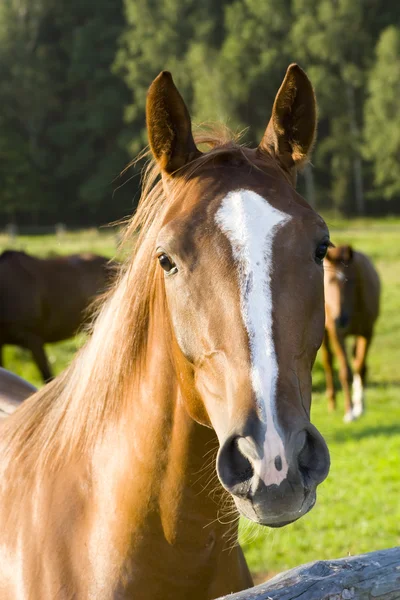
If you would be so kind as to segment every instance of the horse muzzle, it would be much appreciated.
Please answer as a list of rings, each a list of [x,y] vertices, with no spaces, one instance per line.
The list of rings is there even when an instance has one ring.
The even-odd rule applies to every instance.
[[[221,445],[217,460],[217,472],[223,486],[233,497],[240,513],[258,523],[272,527],[281,527],[298,519],[312,509],[316,501],[316,488],[326,477],[329,471],[330,463],[329,452],[325,442],[314,426],[309,423],[303,429],[289,436],[284,448],[285,460],[277,456],[268,456],[265,452],[266,445],[248,436],[232,435]]]

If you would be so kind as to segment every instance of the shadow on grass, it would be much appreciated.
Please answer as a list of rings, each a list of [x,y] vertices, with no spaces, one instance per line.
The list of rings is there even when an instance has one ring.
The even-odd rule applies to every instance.
[[[384,389],[387,387],[400,387],[400,380],[396,379],[396,380],[373,381],[367,381],[367,388],[374,389],[380,388]]]
[[[351,440],[360,440],[371,437],[377,437],[382,436],[386,437],[391,436],[400,435],[400,423],[397,424],[368,426],[360,430],[351,429],[344,424],[344,431],[337,431],[331,436],[331,440],[337,442],[345,442]]]
[[[391,387],[400,388],[400,382],[399,378],[394,380],[373,381],[367,380],[366,390],[371,389],[380,389],[385,390],[386,388]],[[313,393],[325,393],[326,389],[326,384],[324,379],[320,380],[313,381],[312,390]],[[335,391],[340,393],[342,390],[339,380],[335,373],[334,379]]]

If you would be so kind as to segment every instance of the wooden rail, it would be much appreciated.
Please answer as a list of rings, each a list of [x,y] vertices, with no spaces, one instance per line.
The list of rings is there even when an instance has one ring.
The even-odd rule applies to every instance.
[[[342,559],[323,561],[318,561],[298,567],[277,576],[263,584],[242,592],[222,597],[227,600],[400,600],[400,547],[384,550]]]

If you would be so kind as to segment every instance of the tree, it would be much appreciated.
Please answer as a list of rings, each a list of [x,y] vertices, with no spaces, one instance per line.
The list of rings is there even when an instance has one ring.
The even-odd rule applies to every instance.
[[[22,210],[32,214],[37,210],[39,198],[44,191],[45,185],[43,174],[45,158],[40,142],[45,125],[47,100],[52,97],[51,83],[47,75],[47,57],[38,51],[39,41],[50,3],[46,0],[23,1],[5,0],[0,6],[0,103],[2,107],[0,118],[0,141],[1,209],[9,219],[15,219],[18,212]]]
[[[221,22],[222,16],[221,3],[208,0],[199,3],[192,0],[165,0],[161,2],[154,0],[125,0],[125,16],[127,25],[120,39],[120,48],[115,61],[114,69],[124,80],[132,92],[132,102],[126,107],[125,118],[131,125],[132,137],[130,147],[131,153],[136,154],[147,142],[144,117],[146,93],[151,82],[161,70],[170,70],[189,107],[193,105],[193,84],[197,79],[198,73],[192,69],[191,58],[198,65],[195,51],[189,52],[195,45],[209,50],[216,46],[221,35]],[[203,55],[212,56],[208,52]]]
[[[371,57],[371,37],[368,26],[365,4],[362,0],[320,0],[317,4],[312,0],[293,0],[293,15],[295,20],[291,35],[293,51],[306,66],[315,85],[320,108],[320,117],[326,134],[318,147],[315,160],[317,167],[328,161],[331,193],[334,204],[344,211],[362,214],[365,210],[364,201],[361,151],[362,107],[364,99],[364,71]]]
[[[249,137],[253,143],[259,142],[267,124],[276,92],[281,82],[287,66],[291,61],[289,48],[286,42],[290,28],[290,0],[235,0],[225,10],[225,21],[226,35],[221,51],[221,69],[224,75],[225,96],[229,98],[229,114],[233,115],[234,124],[243,127],[250,126]]]
[[[58,35],[58,46],[63,54],[60,58],[56,84],[58,109],[48,129],[48,143],[53,155],[53,170],[60,200],[72,212],[86,211],[88,220],[96,220],[100,214],[103,220],[116,219],[115,203],[112,199],[113,181],[126,165],[129,159],[127,152],[119,143],[119,136],[123,127],[123,105],[129,101],[129,93],[123,82],[110,71],[115,57],[117,42],[123,26],[122,0],[111,3],[106,0],[96,2],[96,11],[92,10],[90,5],[79,0],[72,0],[67,5],[57,4],[52,15],[52,24]],[[132,200],[124,199],[121,203],[121,215],[132,208]]]
[[[124,198],[118,211],[112,197],[112,182],[128,161],[126,150],[117,144],[123,124],[123,107],[129,97],[127,89],[122,81],[111,73],[111,65],[114,59],[117,41],[123,25],[122,0],[110,4],[107,0],[97,2],[95,13],[90,5],[77,0],[67,3],[50,0],[5,0],[0,6],[0,101],[2,108],[0,119],[0,172],[5,183],[2,187],[0,213],[16,216],[29,213],[31,220],[65,220],[71,223],[101,221],[116,218],[131,208],[132,203]]]
[[[376,59],[370,73],[368,88],[369,95],[365,107],[365,137],[364,154],[366,158],[372,161],[375,184],[383,196],[388,199],[400,196],[400,99],[400,28],[393,26],[389,26],[381,34],[376,50]]]
[[[129,171],[123,180],[118,175],[131,158],[148,143],[145,128],[145,98],[150,81],[163,69],[171,70],[195,121],[223,120],[234,130],[247,129],[245,140],[256,145],[266,125],[274,96],[289,63],[295,61],[306,69],[316,89],[319,108],[318,141],[311,166],[300,183],[310,201],[315,191],[318,208],[336,207],[341,213],[364,213],[364,186],[368,188],[369,210],[380,193],[394,202],[400,198],[396,176],[397,132],[387,124],[397,116],[397,29],[389,26],[400,21],[400,4],[387,0],[206,0],[199,2],[191,0],[98,0],[95,12],[91,4],[80,0],[1,0],[0,11],[0,219],[51,222],[62,220],[70,224],[101,222],[117,219],[131,212],[140,187],[136,171]],[[113,188],[119,188],[112,198]],[[376,57],[374,50],[379,38]]]

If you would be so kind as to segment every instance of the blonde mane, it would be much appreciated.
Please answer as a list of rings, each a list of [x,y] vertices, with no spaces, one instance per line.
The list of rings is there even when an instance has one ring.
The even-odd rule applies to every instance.
[[[87,342],[77,354],[70,366],[56,379],[26,401],[19,410],[2,424],[1,443],[3,447],[2,463],[4,471],[17,460],[22,460],[27,468],[37,472],[43,469],[55,471],[72,459],[90,451],[103,434],[106,427],[120,416],[126,402],[132,399],[133,379],[140,376],[140,366],[145,350],[151,305],[154,300],[156,285],[156,263],[153,245],[168,206],[168,198],[164,193],[158,165],[146,150],[134,162],[147,157],[149,162],[143,171],[141,198],[136,213],[127,225],[122,244],[132,246],[132,240],[136,236],[135,244],[114,285],[103,301],[92,327],[92,332]],[[176,185],[192,177],[200,166],[220,153],[235,149],[242,152],[243,146],[238,143],[238,137],[224,127],[211,127],[201,130],[195,137],[197,144],[209,147],[209,152],[186,166]]]

